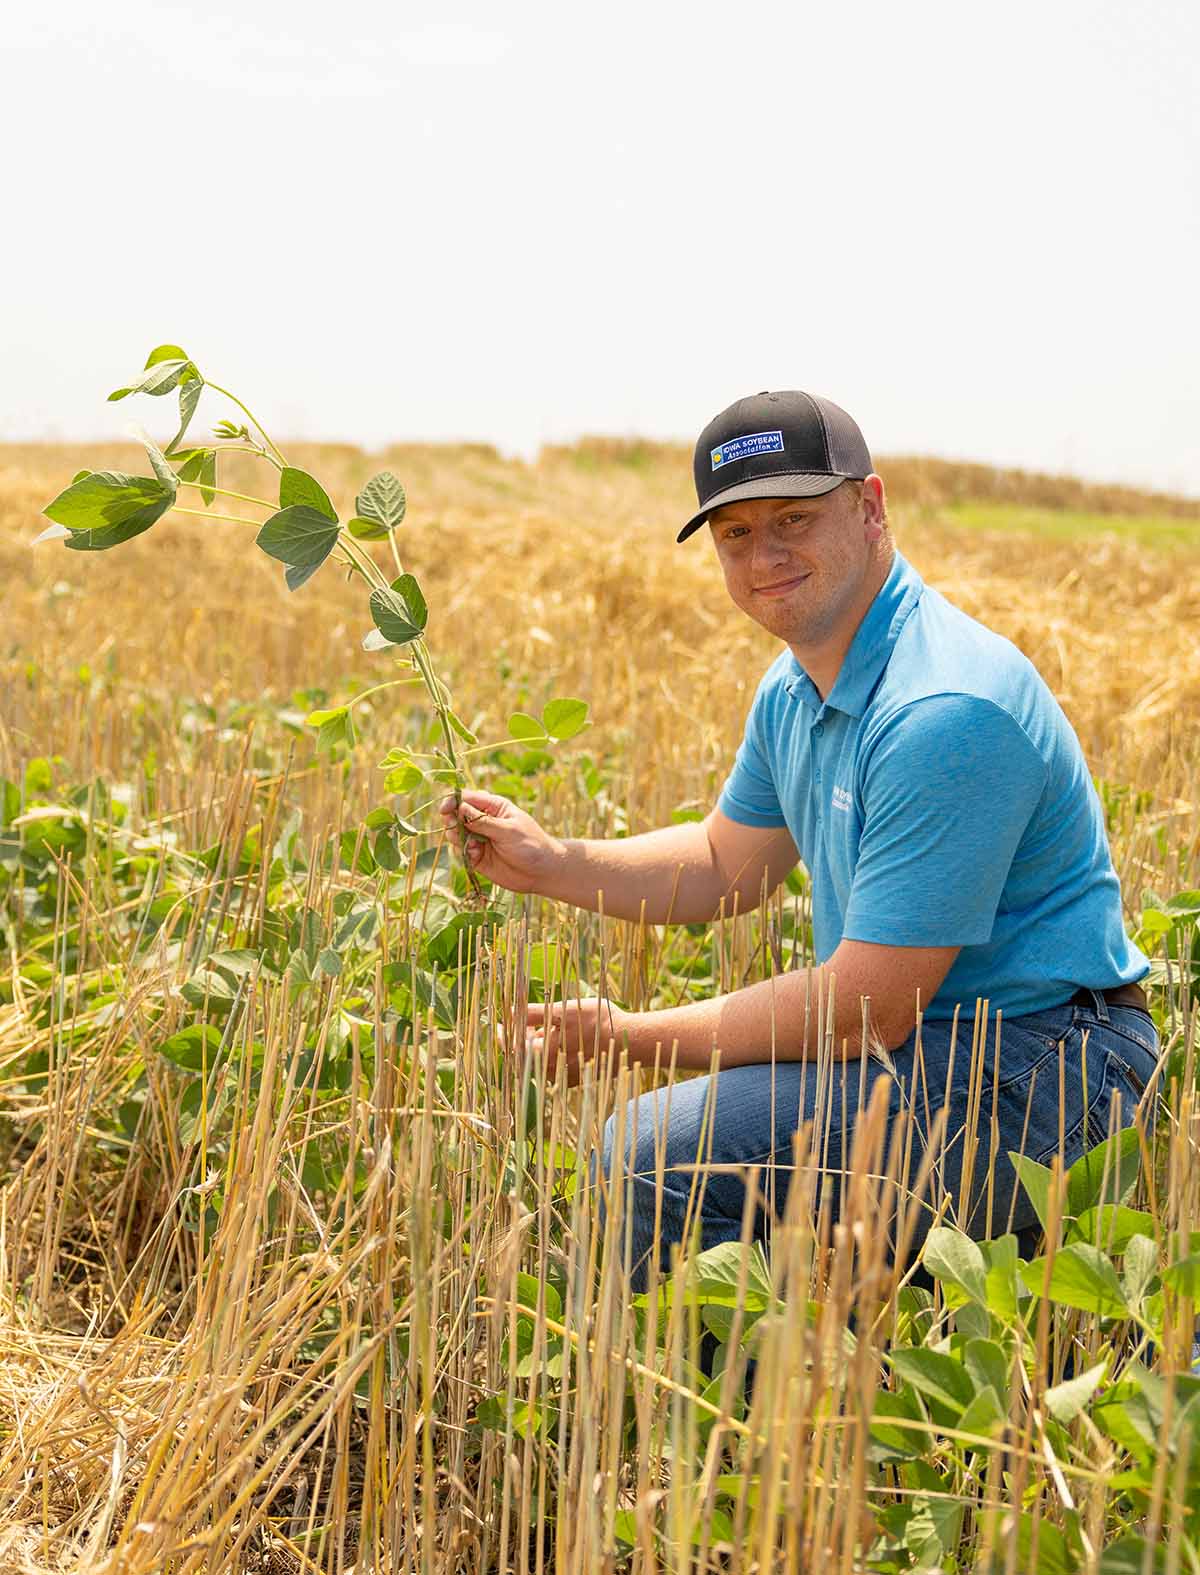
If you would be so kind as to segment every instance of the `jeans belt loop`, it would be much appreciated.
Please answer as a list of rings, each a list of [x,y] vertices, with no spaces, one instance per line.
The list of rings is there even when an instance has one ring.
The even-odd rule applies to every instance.
[[[1101,1024],[1108,1026],[1111,1022],[1107,1000],[1101,991],[1089,989],[1088,993],[1092,996],[1094,1002],[1096,1014]]]

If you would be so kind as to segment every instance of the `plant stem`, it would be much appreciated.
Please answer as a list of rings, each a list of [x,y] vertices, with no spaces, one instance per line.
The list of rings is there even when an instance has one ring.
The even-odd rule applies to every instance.
[[[424,682],[423,675],[414,677],[390,680],[374,686],[354,696],[346,702],[346,709],[349,709],[369,696],[386,689],[393,687]]]
[[[263,447],[252,443],[248,444],[230,444],[213,446],[213,453],[220,455],[234,453],[244,453],[264,459],[270,463],[279,471],[286,467]]]
[[[223,514],[215,514],[205,510],[196,510],[174,505],[168,512],[194,516],[202,519],[250,525],[260,529],[264,521]]]
[[[221,496],[235,499],[273,510],[278,509],[278,504],[248,495],[214,486],[210,486],[202,483],[181,481],[180,485]]]
[[[282,453],[258,420],[244,403],[236,395],[221,386],[209,381],[206,385],[216,393],[229,399],[240,408],[254,426],[259,430],[267,445],[273,452],[279,464],[286,467],[287,462]]]
[[[453,733],[440,685],[430,663],[428,651],[421,639],[413,642],[413,658],[423,678],[441,724],[450,766],[456,777],[460,774]],[[483,892],[477,876],[468,859],[468,837],[464,836],[461,851],[461,857],[474,898],[481,906],[483,902]],[[457,782],[452,786],[456,812],[462,807],[461,790]]]

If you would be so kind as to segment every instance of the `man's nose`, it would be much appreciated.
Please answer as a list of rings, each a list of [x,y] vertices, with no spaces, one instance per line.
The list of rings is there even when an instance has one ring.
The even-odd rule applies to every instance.
[[[788,555],[787,545],[772,532],[766,532],[756,536],[753,545],[753,566],[774,566],[786,560]]]

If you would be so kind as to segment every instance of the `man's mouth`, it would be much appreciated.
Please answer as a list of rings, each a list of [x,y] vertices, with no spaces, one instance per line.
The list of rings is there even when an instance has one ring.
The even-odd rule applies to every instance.
[[[755,587],[753,594],[760,596],[770,598],[784,595],[807,579],[810,576],[806,573],[764,586]]]

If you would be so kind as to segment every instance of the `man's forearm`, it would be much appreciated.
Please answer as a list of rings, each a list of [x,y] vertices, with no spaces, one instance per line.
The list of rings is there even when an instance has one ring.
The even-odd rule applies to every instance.
[[[597,912],[601,905],[608,916],[653,924],[706,922],[715,916],[726,889],[702,823],[690,822],[622,839],[561,841],[562,856],[538,887],[542,894]]]
[[[626,1015],[621,1025],[633,1062],[652,1063],[657,1045],[661,1047],[660,1065],[669,1063],[672,1044],[677,1044],[676,1064],[679,1069],[708,1070],[714,1045],[718,1050],[720,1068],[765,1062],[816,1058],[821,1036],[830,1031],[826,1019],[829,988],[828,968],[780,975],[726,995],[672,1009]],[[862,996],[839,981],[835,989],[832,1034],[835,1056],[851,1058],[859,1057],[862,1047]],[[824,999],[819,1019],[817,1001]]]

